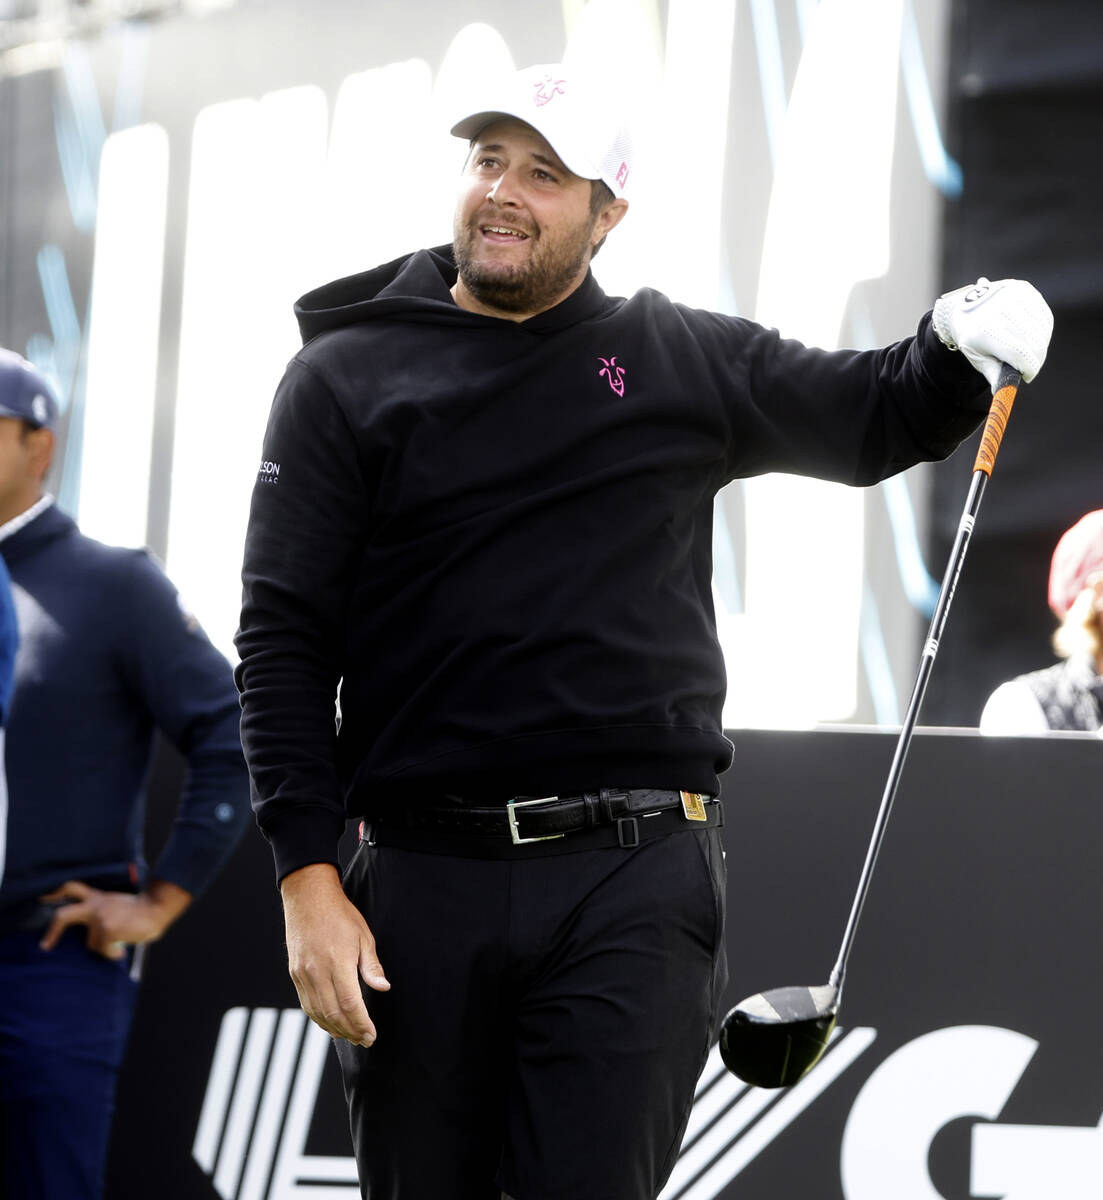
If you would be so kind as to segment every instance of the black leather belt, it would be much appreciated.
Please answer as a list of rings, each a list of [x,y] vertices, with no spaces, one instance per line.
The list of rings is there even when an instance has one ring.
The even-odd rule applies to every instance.
[[[713,797],[697,793],[657,789],[603,789],[593,792],[542,797],[516,796],[499,806],[478,806],[456,799],[450,804],[407,803],[375,808],[365,817],[366,841],[381,833],[386,841],[394,842],[393,833],[422,831],[468,839],[506,840],[515,847],[603,829],[608,836],[599,841],[629,847],[638,844],[642,836],[652,836],[682,828],[714,828],[723,823],[721,806]]]

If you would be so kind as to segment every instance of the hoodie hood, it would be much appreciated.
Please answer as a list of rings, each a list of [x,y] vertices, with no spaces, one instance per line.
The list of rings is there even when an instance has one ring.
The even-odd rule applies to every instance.
[[[333,281],[305,294],[295,304],[294,309],[304,345],[323,333],[375,319],[398,317],[405,321],[477,326],[512,324],[534,332],[554,332],[618,306],[603,293],[590,271],[576,290],[558,305],[519,323],[471,312],[455,304],[450,291],[458,275],[450,244],[403,256],[373,269]]]

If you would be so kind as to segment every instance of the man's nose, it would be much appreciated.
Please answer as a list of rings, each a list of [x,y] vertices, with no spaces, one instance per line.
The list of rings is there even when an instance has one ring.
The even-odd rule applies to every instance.
[[[518,204],[516,181],[514,175],[508,171],[503,171],[497,178],[487,192],[488,199],[499,205],[514,205]]]

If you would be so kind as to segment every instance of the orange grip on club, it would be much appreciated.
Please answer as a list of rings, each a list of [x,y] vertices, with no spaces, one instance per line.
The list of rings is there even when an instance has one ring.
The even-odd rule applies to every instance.
[[[973,471],[981,470],[990,478],[1021,379],[1020,374],[1005,365],[999,377],[997,390],[993,397],[974,464]]]

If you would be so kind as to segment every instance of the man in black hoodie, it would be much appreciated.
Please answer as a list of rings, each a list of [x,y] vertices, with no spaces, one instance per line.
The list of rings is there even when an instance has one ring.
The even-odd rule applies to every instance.
[[[749,321],[683,307],[648,289],[627,300],[605,296],[589,271],[590,258],[627,212],[632,150],[607,109],[569,71],[554,65],[521,72],[452,132],[469,140],[452,243],[322,287],[296,306],[305,344],[280,382],[266,434],[246,544],[238,680],[257,820],[272,846],[284,904],[290,969],[305,1011],[337,1039],[363,1192],[372,1198],[638,1200],[658,1194],[676,1157],[725,982],[719,777],[731,760],[720,722],[725,680],[710,597],[713,496],[731,479],[782,470],[865,486],[920,461],[945,457],[981,420],[1002,358],[1031,378],[1043,362],[1052,320],[1038,292],[1022,281],[983,282],[941,298],[911,339],[867,353],[811,350]],[[348,818],[361,818],[361,843],[341,882],[336,847]]]

